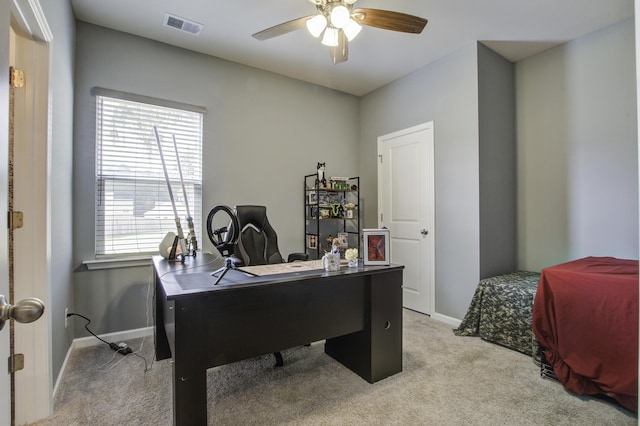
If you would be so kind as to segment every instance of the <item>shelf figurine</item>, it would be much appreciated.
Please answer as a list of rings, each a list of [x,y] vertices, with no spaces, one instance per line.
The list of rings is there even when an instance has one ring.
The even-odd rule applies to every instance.
[[[331,253],[334,254],[340,254],[340,241],[338,238],[334,238],[332,242],[332,246]]]
[[[327,183],[324,172],[326,163],[324,162],[322,163],[318,162],[317,165],[317,173],[318,175],[316,179],[316,187],[319,188],[325,188]],[[319,185],[322,184],[322,186]]]

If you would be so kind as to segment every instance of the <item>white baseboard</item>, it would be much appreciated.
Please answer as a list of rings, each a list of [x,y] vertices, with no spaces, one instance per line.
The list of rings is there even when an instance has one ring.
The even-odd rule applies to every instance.
[[[65,373],[69,359],[73,349],[99,345],[104,343],[93,336],[78,338],[74,339],[68,350],[61,368],[60,373],[57,378],[53,391],[54,402],[61,380]],[[120,342],[143,337],[153,336],[154,331],[154,327],[146,327],[137,329],[129,330],[99,335],[101,338],[109,342]],[[450,325],[456,328],[460,326],[461,320],[441,314],[433,313],[430,318]]]
[[[436,313],[435,313],[431,315],[431,319],[433,319],[450,325],[456,328],[458,328],[462,321],[459,319],[440,314]]]
[[[81,348],[105,344],[94,336],[87,336],[89,337],[78,338],[74,339],[67,352],[54,386],[52,399],[55,401],[58,389],[67,367],[69,359],[73,350],[77,348]],[[143,337],[153,336],[154,331],[154,327],[147,327],[136,329],[98,335],[103,339],[109,342],[120,342]]]
[[[51,407],[53,407],[56,399],[58,389],[67,367],[70,356],[74,347],[73,341],[66,353],[62,366],[58,375],[53,389]]]
[[[118,342],[125,341],[137,338],[152,336],[154,327],[145,327],[142,328],[98,335],[98,336],[108,342]],[[103,344],[105,344],[94,336],[90,336],[86,337],[74,339],[71,348],[81,348]]]

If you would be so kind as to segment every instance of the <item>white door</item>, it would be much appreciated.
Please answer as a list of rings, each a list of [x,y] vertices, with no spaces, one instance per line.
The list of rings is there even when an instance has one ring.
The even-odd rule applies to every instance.
[[[24,213],[24,222],[22,227],[13,231],[13,257],[14,299],[12,303],[35,296],[50,306],[48,291],[47,210],[48,130],[48,58],[49,54],[48,45],[16,33],[11,47],[15,49],[12,65],[24,73],[24,86],[14,89],[13,164],[13,209]],[[14,374],[14,411],[16,424],[32,423],[51,414],[49,365],[51,346],[48,336],[49,319],[45,317],[34,323],[14,325],[14,352],[24,355],[24,368]]]
[[[10,376],[6,368],[6,362],[10,354],[10,335],[9,327],[5,326],[0,332],[0,425],[11,425]],[[8,131],[0,135],[0,212],[6,214],[8,206],[7,202],[8,172]],[[8,129],[8,117],[9,81],[7,72],[9,65],[8,58],[2,57],[0,61],[1,70],[0,75],[0,116],[0,129]],[[7,226],[0,226],[0,294],[7,296],[9,295],[7,242],[8,238]],[[4,43],[8,38],[8,30],[5,39],[3,34],[0,38]],[[0,25],[3,30],[8,29]]]
[[[427,314],[433,313],[435,274],[434,263],[434,136],[433,121],[423,124],[386,135],[378,137],[378,227],[389,227],[391,243],[391,262],[406,266],[403,273],[403,307]]]
[[[13,301],[9,297],[9,290],[2,286],[0,294],[6,294],[8,302],[15,304],[22,299],[37,297],[49,305],[47,240],[47,216],[47,166],[49,127],[49,46],[52,36],[37,0],[11,0],[11,25],[8,29],[9,43],[9,56],[0,58],[0,64],[6,63],[24,71],[24,87],[13,89],[13,195],[13,210],[24,212],[24,227],[14,230],[14,263],[8,256],[8,233],[5,226],[0,233],[0,287],[4,282],[9,265],[13,265],[14,289]],[[47,314],[37,322],[29,324],[14,324],[14,352],[24,354],[24,369],[15,373],[14,390],[14,405],[12,410],[10,394],[0,394],[3,408],[7,403],[7,416],[13,411],[15,424],[30,423],[51,414],[51,374],[50,370],[51,346],[49,339],[49,319]],[[7,189],[8,140],[0,137],[0,211],[8,211],[10,199]],[[0,389],[9,389],[11,376],[4,369],[1,375]],[[4,354],[5,336],[0,336],[2,349],[0,361],[8,360],[9,354]],[[0,424],[12,424],[5,417],[4,412],[0,416]],[[9,110],[0,109],[4,120],[11,115]],[[0,333],[8,333],[9,322]],[[9,82],[7,78],[5,90],[9,91]]]

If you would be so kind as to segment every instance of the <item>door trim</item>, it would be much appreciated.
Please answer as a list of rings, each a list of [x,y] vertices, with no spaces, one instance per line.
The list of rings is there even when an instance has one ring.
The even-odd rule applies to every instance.
[[[24,135],[26,153],[21,161],[16,154],[14,165],[15,177],[21,179],[22,187],[16,185],[14,189],[14,208],[25,212],[25,228],[14,231],[15,262],[14,267],[16,284],[13,295],[18,300],[26,297],[35,296],[43,300],[46,306],[51,306],[50,278],[50,220],[49,215],[50,183],[48,179],[51,132],[49,120],[50,102],[50,43],[53,37],[38,0],[11,0],[12,27],[23,45],[27,45],[31,53],[24,63],[32,81],[26,81],[25,107],[20,130]],[[52,377],[50,328],[52,313],[46,309],[43,318],[27,327],[21,327],[16,338],[16,352],[25,353],[25,371],[16,372],[16,391],[15,424],[30,423],[50,415],[53,410]],[[29,194],[20,205],[15,194],[19,191]],[[31,256],[20,256],[27,249]],[[18,241],[23,248],[19,248]]]
[[[11,13],[14,19],[13,21],[17,26],[21,33],[29,36],[35,40],[42,41],[49,44],[53,39],[53,35],[47,22],[44,12],[41,7],[38,0],[11,0]]]

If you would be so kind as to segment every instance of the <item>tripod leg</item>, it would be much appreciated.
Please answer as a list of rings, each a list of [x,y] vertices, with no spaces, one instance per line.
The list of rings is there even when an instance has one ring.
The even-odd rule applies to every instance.
[[[211,276],[215,276],[219,273],[224,271],[224,270],[228,268],[225,266],[226,267],[222,267],[218,269],[210,274]]]
[[[214,284],[215,285],[217,285],[227,272],[227,271],[232,268],[226,267],[222,269],[224,269]]]
[[[238,268],[234,266],[233,270],[234,269],[240,270],[243,274],[246,274],[252,276],[259,276],[258,274],[248,271],[242,269],[238,269]]]

